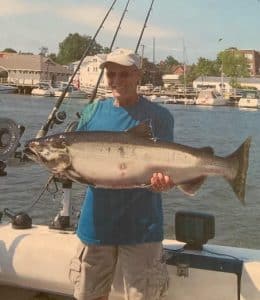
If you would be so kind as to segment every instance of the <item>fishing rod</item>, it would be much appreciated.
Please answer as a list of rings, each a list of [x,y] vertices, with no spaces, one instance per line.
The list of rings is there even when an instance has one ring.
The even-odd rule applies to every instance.
[[[68,92],[69,87],[71,84],[83,61],[88,54],[93,45],[98,34],[103,26],[103,25],[117,1],[118,0],[114,0],[112,4],[106,14],[92,39],[87,48],[84,52],[77,67],[74,71],[66,87],[61,94],[51,112],[48,117],[47,121],[46,122],[37,133],[36,138],[43,137],[47,134],[49,129],[54,120],[57,119],[57,112],[63,101],[67,92]],[[65,119],[65,116],[63,116],[63,119]]]
[[[142,39],[144,31],[146,27],[146,26],[148,20],[153,6],[154,0],[152,0],[150,7],[146,16],[146,18],[141,32],[136,46],[135,53],[137,53]]]
[[[137,53],[142,39],[145,28],[151,12],[153,6],[154,0],[152,0],[152,1],[147,14],[146,17],[142,30],[139,37],[135,51],[135,53]],[[89,103],[92,103],[94,100],[96,96],[97,90],[104,72],[104,69],[102,69],[99,76],[92,94],[91,97],[91,99]],[[120,28],[120,26],[128,7],[129,1],[128,1],[120,21],[116,32],[113,39],[109,50],[112,51],[112,48],[114,44],[114,42]]]
[[[111,52],[116,38],[121,27],[120,27],[123,20],[127,11],[127,10],[130,0],[128,0],[125,6],[125,8],[123,12],[118,25],[115,33],[112,40],[109,50],[109,52]],[[95,86],[92,93],[91,98],[89,102],[89,104],[93,102],[96,96],[98,88],[99,85],[104,72],[104,68],[103,68],[100,73]]]

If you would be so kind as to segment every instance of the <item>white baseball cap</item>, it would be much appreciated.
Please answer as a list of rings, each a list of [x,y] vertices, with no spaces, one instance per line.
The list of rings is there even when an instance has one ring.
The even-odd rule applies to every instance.
[[[125,66],[135,66],[139,69],[141,69],[141,59],[139,55],[134,52],[133,51],[133,50],[121,48],[118,48],[116,49],[107,55],[106,59],[100,66],[100,68],[102,68],[106,67],[106,64],[109,63],[114,63]]]

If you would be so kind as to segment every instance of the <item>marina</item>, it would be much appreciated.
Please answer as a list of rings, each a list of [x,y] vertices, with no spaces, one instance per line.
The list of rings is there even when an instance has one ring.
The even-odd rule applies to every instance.
[[[61,7],[59,1],[55,0],[50,5],[18,0],[3,3],[3,25],[5,29],[0,51],[0,296],[4,300],[71,300],[75,299],[118,300],[130,299],[137,300],[260,300],[260,185],[260,136],[259,132],[260,100],[260,55],[253,29],[259,27],[258,13],[253,4],[219,2],[212,5],[190,6],[189,1],[173,2],[166,0],[164,5],[155,6],[154,1],[133,3],[114,0],[106,11],[107,1],[66,3]],[[242,11],[248,20],[230,27],[230,19]]]

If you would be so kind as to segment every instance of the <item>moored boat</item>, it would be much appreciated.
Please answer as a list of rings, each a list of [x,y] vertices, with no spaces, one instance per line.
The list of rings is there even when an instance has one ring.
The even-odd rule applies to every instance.
[[[72,85],[71,84],[68,88],[68,92],[67,90],[65,97],[68,98],[85,98],[87,97],[87,93]],[[67,85],[67,83],[59,83],[61,84],[54,88],[54,96],[56,97],[60,97],[65,89]]]
[[[239,100],[238,103],[238,107],[253,108],[260,108],[260,98],[259,91],[255,90],[247,90],[242,92],[242,96]]]
[[[0,94],[15,93],[17,92],[17,87],[12,86],[8,85],[0,85]]]
[[[222,106],[227,105],[227,101],[223,96],[212,89],[207,89],[205,90],[201,90],[195,102],[196,105],[200,105],[215,106]]]
[[[40,82],[42,83],[39,83],[38,87],[32,89],[31,94],[31,95],[36,96],[45,96],[47,97],[54,96],[54,90],[50,84],[45,82]]]

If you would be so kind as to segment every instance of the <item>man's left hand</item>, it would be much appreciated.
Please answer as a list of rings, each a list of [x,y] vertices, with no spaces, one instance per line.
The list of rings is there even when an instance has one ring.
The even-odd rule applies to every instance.
[[[174,187],[175,185],[172,179],[168,176],[161,173],[154,173],[151,179],[151,187],[153,191],[157,192],[161,192],[166,191]]]

